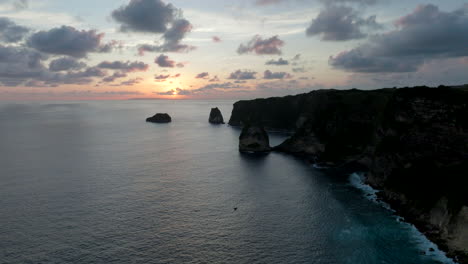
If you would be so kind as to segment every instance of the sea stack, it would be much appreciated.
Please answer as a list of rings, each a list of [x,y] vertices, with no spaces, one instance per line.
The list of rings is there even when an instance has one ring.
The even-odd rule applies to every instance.
[[[272,151],[269,142],[269,137],[267,133],[263,127],[257,126],[245,126],[243,129],[239,139],[239,151],[242,152],[264,153]]]
[[[168,123],[172,122],[172,120],[170,116],[166,113],[159,113],[151,117],[147,118],[146,121],[146,122],[159,123]]]
[[[209,118],[209,122],[212,124],[225,124],[221,111],[216,107],[217,108],[212,108],[210,114]]]

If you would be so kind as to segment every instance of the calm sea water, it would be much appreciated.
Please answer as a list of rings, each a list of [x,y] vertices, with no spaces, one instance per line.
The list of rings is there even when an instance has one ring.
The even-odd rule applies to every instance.
[[[431,245],[411,225],[398,222],[391,212],[366,197],[353,178],[352,185],[347,177],[330,176],[293,157],[275,153],[265,156],[240,155],[237,148],[240,130],[226,126],[213,126],[207,123],[210,107],[219,106],[227,120],[230,115],[233,101],[123,101],[116,102],[0,103],[0,263],[373,263],[451,263],[439,252],[427,254]],[[164,125],[145,123],[145,118],[158,112],[169,112],[175,122]],[[272,144],[278,144],[285,136],[272,135]]]

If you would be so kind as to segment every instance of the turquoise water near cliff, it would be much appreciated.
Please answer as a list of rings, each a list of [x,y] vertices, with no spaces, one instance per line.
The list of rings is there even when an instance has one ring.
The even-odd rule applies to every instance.
[[[372,191],[360,183],[358,177],[331,176],[294,157],[275,153],[264,156],[241,155],[237,150],[239,130],[228,126],[214,126],[207,123],[210,108],[218,106],[228,120],[232,109],[232,101],[118,101],[102,102],[0,103],[0,263],[452,263],[439,252],[428,252],[431,245],[411,225],[399,222],[393,214],[366,194]],[[171,124],[151,124],[143,121],[157,112],[169,112],[174,120]],[[283,141],[285,135],[273,134],[271,140],[273,145]]]

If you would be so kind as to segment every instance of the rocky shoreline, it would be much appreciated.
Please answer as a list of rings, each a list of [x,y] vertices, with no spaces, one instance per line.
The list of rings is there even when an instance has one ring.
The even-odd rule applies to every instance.
[[[229,124],[234,126],[254,125],[268,129],[294,131],[292,136],[273,150],[302,156],[327,167],[341,168],[345,170],[360,170],[365,172],[366,180],[373,188],[381,190],[378,195],[409,222],[413,224],[451,257],[460,263],[468,263],[468,86],[456,87],[442,87],[436,88],[421,87],[364,91],[354,89],[342,91],[334,90],[324,90],[293,96],[236,102]]]

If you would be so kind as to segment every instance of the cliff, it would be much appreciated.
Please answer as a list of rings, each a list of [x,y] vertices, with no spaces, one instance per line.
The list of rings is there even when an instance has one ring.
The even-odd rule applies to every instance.
[[[381,191],[379,195],[403,216],[408,221],[413,223],[433,241],[461,263],[468,263],[468,90],[465,86],[432,88],[422,87],[366,91],[356,90],[324,90],[293,96],[236,102],[229,125],[255,124],[263,126],[271,130],[283,130],[295,132],[292,136],[274,150],[300,155],[328,166],[366,171],[368,183]]]

